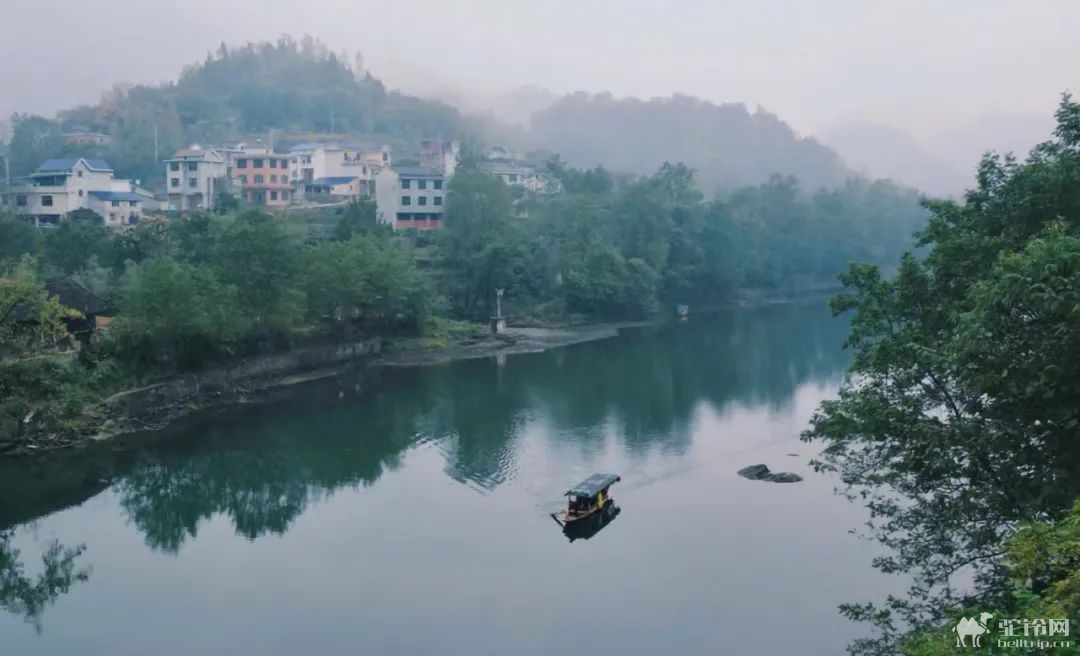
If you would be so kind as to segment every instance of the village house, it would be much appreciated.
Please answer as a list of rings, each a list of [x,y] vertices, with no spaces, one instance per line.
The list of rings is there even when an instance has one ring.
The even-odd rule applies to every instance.
[[[203,149],[196,144],[188,148],[179,150],[170,158],[165,160],[166,186],[169,204],[174,208],[180,210],[210,210],[213,206],[215,193],[228,179],[228,164],[226,157],[213,148]]]
[[[250,203],[270,207],[281,207],[289,205],[292,199],[292,189],[289,178],[289,159],[287,155],[274,152],[265,148],[247,149],[233,157],[233,174],[240,184],[242,197]]]
[[[391,151],[389,146],[358,143],[301,143],[290,149],[290,178],[295,190],[295,201],[300,202],[325,202],[328,197],[343,198],[373,196],[375,187],[375,177],[378,172],[391,165]]]
[[[436,170],[448,177],[453,175],[460,155],[460,143],[456,141],[443,139],[425,139],[420,142],[418,152],[419,163],[421,168]]]
[[[498,177],[507,185],[521,187],[534,192],[544,191],[546,185],[543,179],[537,175],[535,167],[527,162],[525,155],[496,146],[485,151],[483,160],[480,164],[481,168],[489,173]]]
[[[77,210],[91,210],[102,216],[107,227],[118,227],[135,224],[141,219],[143,195],[136,193],[137,183],[131,181],[114,179],[114,172],[105,160],[97,158],[63,158],[48,160],[26,179],[15,184],[5,195],[5,203],[17,214],[32,218],[38,227],[55,227],[70,213]]]
[[[446,195],[446,177],[441,171],[424,168],[401,167],[385,169],[376,175],[376,194],[377,214],[379,222],[391,225],[395,230],[406,229],[441,229]]]

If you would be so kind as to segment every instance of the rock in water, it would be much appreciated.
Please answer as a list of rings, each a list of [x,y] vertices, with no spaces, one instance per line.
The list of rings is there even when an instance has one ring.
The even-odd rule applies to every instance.
[[[803,480],[802,477],[796,474],[788,472],[784,472],[782,473],[774,473],[769,475],[765,480],[776,483],[786,483],[799,482]]]
[[[775,473],[771,472],[767,466],[763,464],[758,464],[746,467],[738,471],[739,475],[752,480],[760,480],[777,483],[790,483],[802,481],[802,477],[796,474],[788,472]]]
[[[744,468],[738,471],[739,475],[752,480],[762,480],[769,476],[771,473],[768,467],[763,464],[756,464]]]

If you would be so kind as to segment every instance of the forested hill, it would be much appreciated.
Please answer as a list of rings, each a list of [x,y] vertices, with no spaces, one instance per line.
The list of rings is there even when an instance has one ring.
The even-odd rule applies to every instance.
[[[645,101],[633,98],[616,98],[606,93],[594,95],[576,92],[532,116],[531,129],[535,141],[556,152],[572,165],[589,167],[601,164],[616,171],[643,174],[653,172],[664,162],[683,162],[697,171],[699,182],[705,192],[763,183],[774,174],[796,177],[804,189],[839,186],[851,175],[841,158],[832,150],[812,139],[798,137],[786,123],[774,115],[760,110],[751,114],[743,104],[714,104],[697,98],[679,95]]]
[[[108,93],[99,104],[62,111],[54,122],[40,117],[15,117],[11,145],[12,175],[27,174],[45,159],[73,152],[60,136],[65,131],[103,132],[112,136],[111,146],[83,146],[84,153],[105,156],[120,175],[152,180],[162,175],[159,161],[154,160],[154,139],[157,132],[159,156],[191,142],[215,142],[268,134],[271,129],[315,133],[374,133],[412,140],[420,136],[455,135],[462,119],[458,111],[450,106],[391,91],[364,69],[361,61],[349,62],[308,36],[299,41],[284,36],[275,43],[261,43],[229,48],[224,44],[201,63],[184,69],[177,82],[159,86],[119,87]]]

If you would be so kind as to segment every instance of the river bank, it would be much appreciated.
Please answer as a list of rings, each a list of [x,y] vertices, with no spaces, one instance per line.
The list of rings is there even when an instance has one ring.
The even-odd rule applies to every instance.
[[[373,338],[362,342],[324,345],[257,357],[196,374],[182,376],[114,394],[86,408],[78,425],[64,430],[29,427],[16,443],[9,442],[0,449],[0,457],[24,457],[67,449],[77,449],[114,440],[119,437],[157,432],[192,414],[238,404],[267,402],[281,397],[290,387],[354,372],[361,378],[364,368],[428,366],[469,359],[531,353],[614,337],[623,329],[657,327],[674,319],[666,314],[639,321],[511,326],[496,336],[478,326],[473,332],[459,333],[433,347],[422,340]],[[834,290],[817,290],[801,295],[747,295],[735,302],[696,307],[693,311],[697,315],[734,309],[748,309],[823,298]]]

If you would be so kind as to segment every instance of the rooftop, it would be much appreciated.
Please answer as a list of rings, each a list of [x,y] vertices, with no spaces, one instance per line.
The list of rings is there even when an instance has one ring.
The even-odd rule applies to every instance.
[[[393,169],[399,176],[409,178],[444,178],[443,173],[437,170],[418,167],[400,167]]]
[[[357,179],[357,176],[333,176],[331,177],[326,177],[313,180],[311,184],[320,185],[328,185],[332,186],[337,185],[348,184]]]
[[[621,477],[613,474],[595,473],[584,480],[566,492],[565,496],[592,497],[616,482],[620,481]]]
[[[140,201],[143,199],[137,194],[132,192],[110,191],[88,191],[89,195],[99,200],[108,201]]]
[[[106,160],[99,158],[90,158],[72,157],[70,158],[60,158],[47,160],[38,167],[36,173],[46,173],[69,172],[81,161],[85,163],[89,169],[96,171],[107,171],[111,172],[113,170]]]

